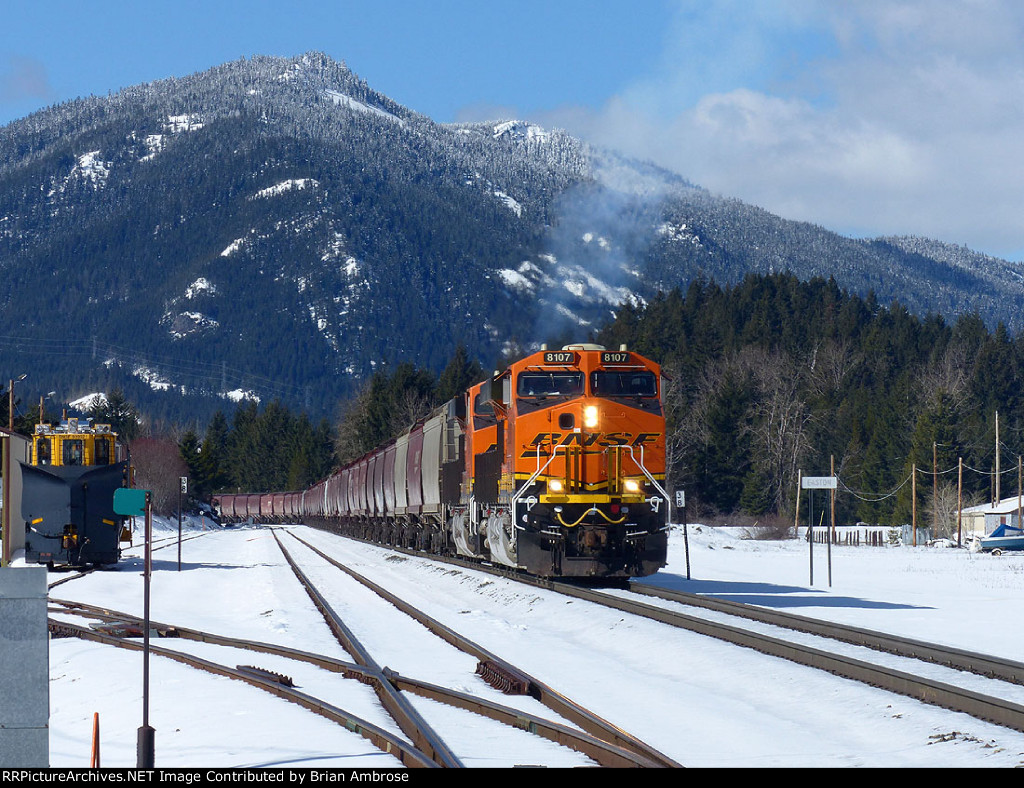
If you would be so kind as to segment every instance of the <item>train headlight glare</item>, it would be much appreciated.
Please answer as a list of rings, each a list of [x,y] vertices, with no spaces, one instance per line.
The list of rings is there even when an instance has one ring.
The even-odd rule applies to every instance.
[[[554,479],[548,481],[548,488],[549,492],[558,493],[563,492],[563,484],[561,481]]]
[[[626,492],[631,493],[640,493],[640,486],[639,482],[635,480],[630,479],[625,481],[624,486]]]
[[[591,405],[584,408],[583,416],[584,426],[588,428],[596,428],[598,425],[598,407]]]

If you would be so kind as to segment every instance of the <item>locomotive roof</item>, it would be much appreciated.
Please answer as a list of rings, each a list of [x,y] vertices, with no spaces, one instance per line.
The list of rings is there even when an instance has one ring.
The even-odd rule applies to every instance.
[[[91,419],[80,420],[76,418],[72,418],[62,421],[58,426],[44,423],[36,424],[35,435],[114,435],[110,424],[94,424]]]

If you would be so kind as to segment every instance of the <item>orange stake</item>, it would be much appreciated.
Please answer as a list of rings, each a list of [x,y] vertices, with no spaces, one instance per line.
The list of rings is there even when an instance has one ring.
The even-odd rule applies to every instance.
[[[92,743],[91,768],[100,768],[100,751],[99,728],[99,717],[98,713],[94,713]]]

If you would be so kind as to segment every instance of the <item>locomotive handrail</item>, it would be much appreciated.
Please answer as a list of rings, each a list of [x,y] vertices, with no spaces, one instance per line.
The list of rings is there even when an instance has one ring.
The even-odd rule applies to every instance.
[[[629,450],[632,458],[636,464],[652,484],[662,495],[666,505],[666,526],[668,522],[668,509],[670,500],[668,494],[651,473],[648,471],[643,463],[643,448],[641,445],[641,458],[637,460],[633,451],[633,446],[626,446]]]
[[[540,465],[541,459],[541,448],[543,444],[537,443],[537,469],[522,487],[513,494],[511,501],[511,514],[513,526],[512,531],[512,546],[515,547],[517,543],[517,533],[519,529],[516,518],[516,508],[519,500],[525,492],[552,462],[557,455],[557,450],[560,446],[553,446],[553,450],[551,456],[543,466]]]
[[[513,494],[511,501],[511,512],[513,524],[512,543],[514,548],[517,540],[516,535],[519,529],[516,518],[516,507],[525,492],[547,468],[556,457],[559,449],[564,449],[567,457],[569,445],[553,445],[551,455],[545,464],[541,467],[541,449],[543,444],[537,443],[537,469],[530,477],[522,487]],[[646,467],[644,463],[643,452],[643,446],[640,447],[640,457],[637,458],[633,445],[623,445],[607,447],[606,454],[613,450],[627,449],[634,463],[662,496],[666,506],[666,528],[668,521],[668,508],[670,500],[668,494]]]
[[[512,501],[513,508],[523,494],[556,457],[559,448],[568,450],[569,445],[554,445],[551,456],[543,466],[540,465],[540,453],[543,444],[537,444],[537,469],[520,489],[513,494]],[[627,444],[607,447],[606,454],[612,450],[627,449],[636,465],[668,503],[669,498],[668,494],[646,467],[643,460],[643,447],[641,447],[641,457],[637,459],[633,446]]]

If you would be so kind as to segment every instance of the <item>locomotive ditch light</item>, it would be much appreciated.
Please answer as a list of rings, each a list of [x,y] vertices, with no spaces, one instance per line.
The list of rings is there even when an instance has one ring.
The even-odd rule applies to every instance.
[[[641,488],[640,483],[636,480],[632,479],[627,479],[624,483],[624,488],[627,493],[639,494]]]
[[[598,408],[594,405],[589,405],[584,408],[583,416],[584,426],[588,428],[596,428],[598,425]]]
[[[564,488],[563,482],[557,479],[548,479],[548,493],[559,493],[563,492]]]

